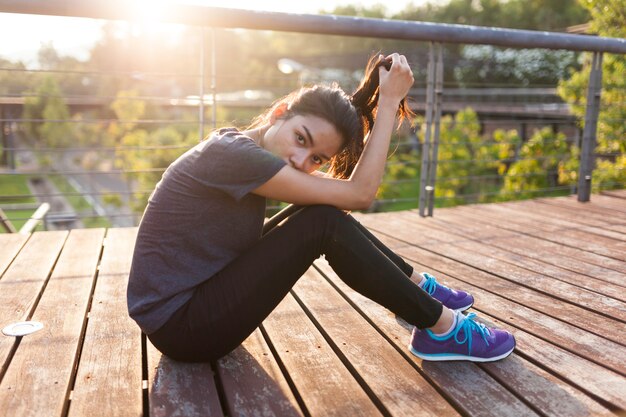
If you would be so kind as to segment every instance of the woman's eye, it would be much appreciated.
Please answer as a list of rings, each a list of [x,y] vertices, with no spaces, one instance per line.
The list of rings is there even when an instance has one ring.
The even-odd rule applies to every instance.
[[[322,159],[317,156],[313,156],[312,159],[315,164],[320,165],[322,164]]]
[[[305,139],[302,135],[298,134],[297,133],[296,138],[298,142],[298,143],[303,144],[305,143]]]

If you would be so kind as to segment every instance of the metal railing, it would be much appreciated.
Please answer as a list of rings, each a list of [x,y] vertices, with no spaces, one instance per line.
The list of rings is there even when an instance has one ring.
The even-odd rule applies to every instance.
[[[409,201],[419,201],[419,213],[424,216],[433,214],[436,184],[459,180],[454,177],[436,178],[438,164],[468,163],[468,160],[440,159],[438,155],[441,142],[441,124],[445,114],[455,112],[444,107],[444,97],[480,94],[477,90],[445,89],[442,43],[478,44],[517,48],[542,48],[592,52],[594,56],[587,97],[587,109],[582,137],[575,136],[566,139],[580,144],[581,151],[577,190],[579,201],[589,201],[602,78],[601,70],[602,54],[606,52],[626,54],[626,39],[617,39],[532,31],[339,16],[305,15],[237,10],[186,5],[165,6],[162,15],[163,21],[199,26],[202,33],[201,40],[199,74],[185,74],[200,81],[198,97],[205,97],[209,90],[212,115],[210,121],[205,120],[207,102],[203,98],[191,103],[187,97],[132,97],[128,99],[145,100],[166,104],[178,99],[178,104],[198,109],[198,120],[178,120],[176,124],[198,125],[198,137],[203,138],[207,124],[214,128],[219,124],[216,112],[220,97],[216,87],[219,76],[215,67],[216,57],[212,55],[210,69],[205,65],[207,52],[215,54],[215,32],[209,28],[239,28],[257,30],[266,30],[429,42],[426,90],[414,90],[411,95],[425,100],[416,104],[416,108],[424,113],[422,141],[400,142],[399,147],[415,148],[421,154],[421,160],[392,162],[390,164],[412,165],[420,171],[419,197],[381,199],[380,204]],[[112,1],[39,0],[19,1],[0,0],[0,12],[109,19],[132,20],[136,17],[128,2]],[[121,168],[99,171],[39,169],[28,173],[9,171],[3,175],[42,175],[84,177],[92,178],[96,175],[127,175],[163,172],[165,166],[139,170]],[[14,155],[21,150],[15,144],[12,127],[18,122],[48,122],[94,124],[112,122],[108,119],[69,120],[65,119],[28,119],[5,111],[0,117],[10,138],[4,146],[4,154]],[[84,185],[78,184],[75,191],[58,191],[32,192],[31,196],[86,196],[98,206],[98,199],[111,194],[124,195],[149,194],[150,190],[137,189],[110,193],[106,191],[83,191]],[[493,124],[519,125],[522,138],[528,125],[575,125],[575,118],[564,114],[541,120],[515,120],[496,118],[489,121]],[[131,152],[170,149],[183,149],[184,145],[163,146],[109,147],[99,148],[98,152]],[[110,219],[129,218],[131,223],[137,223],[138,213],[108,213],[95,209],[93,214],[82,217],[106,216]],[[91,96],[61,97],[66,100],[87,105],[115,98],[105,96],[95,97]],[[117,123],[153,125],[172,124],[172,119],[142,119],[138,120],[113,120]],[[68,153],[94,150],[90,147],[69,147],[59,149],[43,147],[35,151],[42,153]],[[471,193],[454,197],[439,197],[440,201],[453,198],[470,202],[476,201],[476,195],[489,196],[490,192],[482,191],[475,195]],[[26,93],[0,99],[0,105],[19,105],[19,101],[27,98]],[[499,179],[492,174],[469,174],[463,178],[486,182]],[[552,186],[551,191],[572,190],[572,186]],[[417,183],[415,179],[402,179],[388,184]],[[256,101],[253,106],[265,106],[272,100],[265,99]],[[512,95],[512,91],[492,86],[502,93]],[[523,174],[516,177],[531,177],[539,174]],[[134,73],[121,73],[120,76],[134,76]],[[19,197],[27,194],[14,194],[6,197]],[[499,161],[480,160],[485,164]],[[207,46],[207,33],[211,46]],[[544,87],[541,94],[548,94]]]

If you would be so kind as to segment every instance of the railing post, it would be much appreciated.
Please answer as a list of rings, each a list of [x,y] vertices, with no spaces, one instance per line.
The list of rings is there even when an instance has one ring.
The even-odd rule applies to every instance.
[[[443,70],[443,63],[440,43],[430,43],[429,56],[427,81],[426,106],[426,125],[422,150],[422,162],[420,173],[419,212],[421,217],[432,216],[434,201],[434,190],[439,137],[439,129],[441,114],[441,101]],[[430,141],[433,134],[433,123],[434,125],[434,140]],[[437,58],[435,58],[435,49],[437,49]]]
[[[594,154],[596,145],[597,123],[599,111],[601,94],[602,74],[602,53],[594,51],[588,86],[585,119],[582,142],[578,178],[578,202],[588,202],[590,199],[591,189],[592,173],[595,162]]]

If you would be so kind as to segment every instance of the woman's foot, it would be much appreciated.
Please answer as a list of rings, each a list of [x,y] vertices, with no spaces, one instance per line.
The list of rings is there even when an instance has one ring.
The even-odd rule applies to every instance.
[[[499,360],[508,356],[514,349],[516,344],[514,336],[507,331],[487,327],[483,324],[474,320],[475,314],[471,313],[466,316],[456,311],[453,323],[448,331],[442,334],[437,334],[428,329],[421,330],[414,328],[409,348],[414,355],[422,359],[432,361],[440,361],[463,360],[478,362],[487,362]]]
[[[474,302],[473,296],[463,291],[451,289],[438,282],[434,276],[425,272],[419,274],[421,281],[418,285],[434,298],[440,301],[444,306],[457,311],[464,311],[470,308]]]

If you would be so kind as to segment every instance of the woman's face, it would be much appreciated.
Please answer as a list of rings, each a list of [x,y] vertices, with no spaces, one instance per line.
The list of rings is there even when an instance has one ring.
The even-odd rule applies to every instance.
[[[336,129],[331,123],[319,117],[310,115],[295,115],[288,118],[276,118],[270,122],[270,127],[266,132],[261,141],[261,146],[283,160],[289,165],[303,172],[310,173],[318,169],[340,151],[343,141]]]

